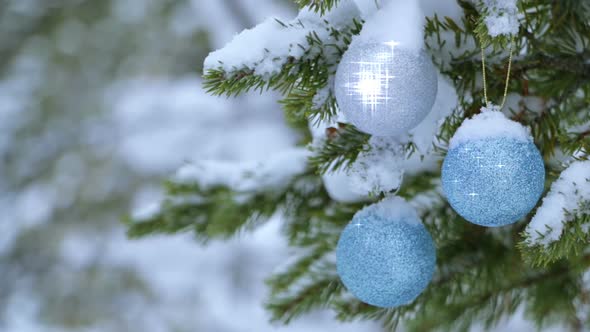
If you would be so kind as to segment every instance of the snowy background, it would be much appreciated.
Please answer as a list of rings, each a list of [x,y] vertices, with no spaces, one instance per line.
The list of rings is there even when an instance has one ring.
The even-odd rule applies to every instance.
[[[278,232],[280,220],[274,220],[255,232],[227,242],[213,242],[204,248],[187,236],[168,236],[129,241],[119,218],[131,210],[141,214],[162,196],[161,183],[185,163],[197,160],[253,161],[292,147],[298,138],[285,124],[275,95],[249,95],[233,99],[211,97],[202,92],[200,76],[204,57],[212,50],[223,47],[238,32],[271,16],[289,19],[297,13],[289,0],[4,0],[0,6],[0,332],[91,331],[203,331],[207,332],[280,331],[379,331],[378,325],[371,323],[338,324],[329,312],[315,313],[293,322],[290,326],[271,325],[262,307],[267,292],[262,281],[289,258],[289,250]],[[440,1],[422,1],[429,9],[443,15],[452,15]],[[522,327],[518,318],[509,324]]]

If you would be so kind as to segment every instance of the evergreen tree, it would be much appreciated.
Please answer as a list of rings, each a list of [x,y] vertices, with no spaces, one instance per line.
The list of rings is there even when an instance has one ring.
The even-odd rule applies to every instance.
[[[265,39],[264,31],[287,38],[288,48],[249,50],[235,40],[224,49],[211,55],[205,65],[205,89],[215,95],[234,96],[252,90],[275,90],[283,94],[282,104],[290,124],[301,132],[301,149],[286,156],[272,157],[265,164],[241,167],[221,180],[210,174],[222,165],[188,165],[166,184],[168,197],[159,211],[146,219],[129,221],[129,236],[138,237],[161,233],[193,232],[199,241],[229,237],[256,227],[278,212],[283,216],[285,235],[299,254],[288,267],[268,279],[271,295],[266,304],[274,319],[285,323],[316,308],[330,308],[343,321],[358,319],[379,320],[392,331],[401,322],[411,331],[446,330],[467,330],[477,322],[489,327],[520,309],[540,328],[556,323],[578,331],[590,326],[589,246],[590,242],[590,168],[587,163],[590,144],[590,2],[573,0],[531,0],[518,2],[518,30],[512,35],[495,34],[488,19],[497,14],[490,4],[503,2],[457,0],[461,13],[456,17],[428,16],[424,28],[424,45],[440,72],[456,91],[457,104],[444,115],[426,149],[418,143],[418,134],[402,143],[406,158],[430,158],[440,163],[446,154],[449,142],[463,121],[481,112],[485,94],[492,101],[503,100],[510,50],[514,52],[504,111],[511,119],[531,128],[535,143],[544,157],[546,172],[545,197],[529,215],[518,223],[500,228],[486,228],[467,222],[453,210],[441,192],[440,171],[430,169],[407,175],[396,193],[413,204],[432,235],[437,248],[437,270],[429,287],[413,302],[405,306],[387,309],[370,306],[351,297],[338,277],[333,254],[341,231],[359,209],[390,194],[378,187],[367,199],[351,202],[336,198],[324,186],[325,174],[345,171],[372,148],[371,137],[350,124],[336,122],[338,109],[333,90],[335,70],[352,39],[362,31],[364,22],[362,13],[346,11],[349,0],[295,0],[305,10],[292,22],[268,21],[247,33]],[[487,92],[482,81],[482,54],[486,59]],[[543,219],[542,212],[555,210],[561,213]],[[319,127],[325,135],[314,135],[310,129]],[[555,195],[562,195],[563,204],[556,203]]]

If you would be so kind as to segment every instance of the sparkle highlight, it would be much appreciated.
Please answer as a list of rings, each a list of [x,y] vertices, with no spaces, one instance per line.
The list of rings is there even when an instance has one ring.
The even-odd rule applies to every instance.
[[[338,67],[335,80],[335,93],[339,108],[349,121],[361,130],[376,136],[394,136],[405,133],[419,124],[428,114],[432,108],[436,97],[438,86],[437,72],[428,55],[423,51],[408,50],[394,40],[390,42],[366,44],[353,44],[344,55]]]

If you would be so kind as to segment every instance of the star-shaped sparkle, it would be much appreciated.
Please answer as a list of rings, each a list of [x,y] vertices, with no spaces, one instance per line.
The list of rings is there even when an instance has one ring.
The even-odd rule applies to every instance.
[[[374,61],[358,61],[352,63],[358,66],[358,72],[354,73],[345,86],[349,95],[359,99],[363,105],[368,107],[371,111],[375,111],[379,105],[387,104],[391,98],[389,94],[389,86],[390,82],[395,76],[390,72],[389,63],[392,62],[394,55],[394,48],[400,43],[394,42],[385,42],[384,45],[388,46],[388,50],[380,52],[373,56]]]

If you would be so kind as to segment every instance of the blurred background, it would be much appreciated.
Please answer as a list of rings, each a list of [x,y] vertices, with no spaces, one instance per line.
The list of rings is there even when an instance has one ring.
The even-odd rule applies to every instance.
[[[200,78],[203,60],[210,50],[223,47],[234,35],[269,16],[292,17],[297,9],[287,0],[0,0],[0,332],[90,331],[196,331],[211,332],[256,331],[371,331],[374,324],[337,324],[330,313],[316,313],[285,327],[270,324],[262,306],[267,293],[263,281],[289,257],[289,250],[278,232],[280,220],[274,220],[258,231],[228,242],[214,242],[205,247],[192,240],[190,235],[157,237],[133,241],[126,239],[121,217],[130,211],[145,213],[162,194],[161,183],[184,163],[203,158],[229,160],[260,160],[270,153],[292,146],[298,138],[285,125],[275,96],[250,95],[234,99],[209,97],[202,90]]]

